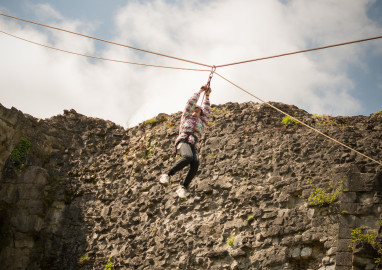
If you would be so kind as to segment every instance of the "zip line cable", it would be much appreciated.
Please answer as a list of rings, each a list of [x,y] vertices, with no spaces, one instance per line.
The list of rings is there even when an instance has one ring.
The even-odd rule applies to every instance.
[[[331,48],[346,45],[357,43],[374,40],[382,38],[382,36],[375,36],[377,37],[373,37],[354,41],[352,41],[341,43],[320,47],[293,52],[287,53],[271,56],[260,58],[250,60],[246,60],[238,62],[236,62],[228,64],[221,65],[217,65],[216,68],[224,67],[241,64],[258,61],[274,58],[286,56],[313,51]]]
[[[75,55],[101,60],[115,62],[129,64],[135,65],[152,67],[161,68],[192,71],[209,71],[211,70],[185,68],[168,66],[154,65],[141,63],[125,61],[99,57],[93,56],[88,55],[70,51],[57,48],[43,44],[28,40],[12,34],[8,33],[4,31],[0,30],[0,33],[2,33],[15,38],[37,45],[54,50],[63,52]]]
[[[201,63],[196,62],[180,58],[164,54],[151,51],[138,48],[132,46],[114,42],[95,37],[87,35],[82,34],[64,29],[43,24],[27,20],[12,16],[1,13],[0,14],[0,15],[6,17],[33,24],[53,29],[84,37],[100,41],[111,44],[128,48],[156,55],[173,59],[190,63],[211,68],[212,66]]]
[[[280,109],[265,101],[239,86],[216,72],[213,72],[224,80],[236,87],[255,98],[260,101],[292,119],[301,124],[316,132],[325,137],[333,141],[338,144],[339,144],[348,149],[380,165],[382,165],[382,162],[376,160],[354,149],[335,139],[325,134],[317,129],[312,127],[308,125],[296,118],[292,116]]]

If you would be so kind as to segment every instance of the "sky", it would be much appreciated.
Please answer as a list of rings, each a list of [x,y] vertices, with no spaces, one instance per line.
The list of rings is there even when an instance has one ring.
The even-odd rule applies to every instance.
[[[156,52],[211,65],[219,65],[378,36],[382,36],[382,0],[325,0],[317,1],[295,0],[149,0],[145,1],[129,0],[102,1],[98,0],[51,0],[0,0],[0,12],[9,15]],[[124,127],[131,127],[160,113],[171,114],[182,110],[189,97],[208,81],[209,71],[191,71],[163,69],[96,60],[52,50],[0,33],[0,103],[7,108],[14,107],[37,118],[47,118],[60,114],[65,110],[74,109],[79,113],[112,121]],[[372,41],[268,60],[218,68],[217,72],[261,99],[294,105],[313,114],[340,115],[367,115],[382,110],[382,38]],[[157,65],[203,69],[204,67],[121,47],[0,16],[0,30],[36,42],[61,49],[98,57]],[[211,82],[212,92],[210,98],[213,104],[236,102],[258,101],[215,75]]]

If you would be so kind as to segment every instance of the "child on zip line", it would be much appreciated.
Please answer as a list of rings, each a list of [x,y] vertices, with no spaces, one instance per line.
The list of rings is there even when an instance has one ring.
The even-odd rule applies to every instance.
[[[200,91],[195,93],[188,101],[182,115],[179,130],[179,134],[175,141],[175,148],[179,151],[181,158],[168,172],[161,175],[159,181],[159,182],[165,186],[169,184],[170,177],[185,167],[189,165],[189,170],[185,179],[181,182],[176,192],[180,199],[186,199],[187,190],[192,180],[196,175],[198,170],[199,164],[198,149],[197,144],[201,137],[208,122],[211,111],[209,97],[212,90],[208,84],[201,87]],[[205,99],[201,107],[196,104],[200,96],[205,91]]]

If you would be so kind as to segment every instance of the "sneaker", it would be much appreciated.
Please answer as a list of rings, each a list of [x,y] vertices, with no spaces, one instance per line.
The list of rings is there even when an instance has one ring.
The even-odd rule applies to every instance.
[[[186,194],[186,190],[184,186],[180,186],[177,190],[176,192],[179,198],[184,199],[182,200],[187,200]]]
[[[159,180],[159,182],[165,186],[168,186],[169,184],[169,178],[168,174],[162,174]]]

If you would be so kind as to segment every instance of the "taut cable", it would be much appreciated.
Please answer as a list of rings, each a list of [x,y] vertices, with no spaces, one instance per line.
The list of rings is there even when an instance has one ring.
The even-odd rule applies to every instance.
[[[4,31],[0,30],[0,33],[6,34],[7,35],[21,40],[27,42],[47,48],[58,51],[75,55],[101,60],[115,62],[129,64],[143,66],[160,68],[173,69],[179,70],[198,71],[209,71],[211,70],[201,69],[197,69],[185,68],[168,66],[154,65],[141,63],[125,61],[99,57],[93,56],[88,55],[70,51],[57,48],[43,44],[28,40],[12,34],[8,33]]]
[[[320,47],[304,50],[293,52],[287,53],[271,56],[260,58],[231,63],[229,64],[220,65],[216,66],[217,68],[235,65],[252,62],[264,60],[274,58],[280,57],[297,54],[302,53],[319,50],[335,47],[352,44],[357,43],[374,40],[382,38],[382,36],[375,36],[377,37],[373,37],[359,40],[341,43],[326,46]]]

